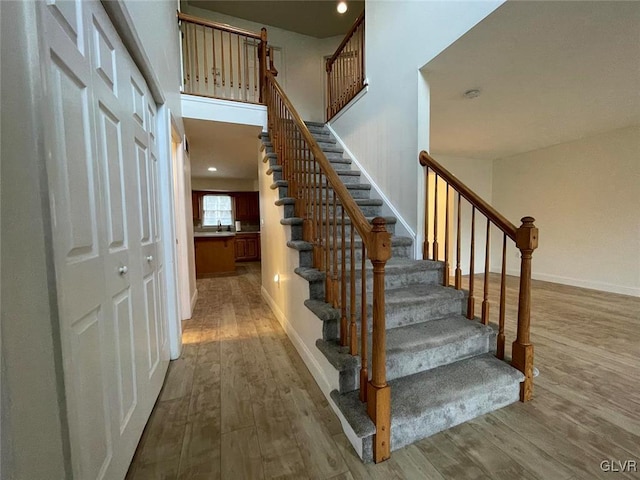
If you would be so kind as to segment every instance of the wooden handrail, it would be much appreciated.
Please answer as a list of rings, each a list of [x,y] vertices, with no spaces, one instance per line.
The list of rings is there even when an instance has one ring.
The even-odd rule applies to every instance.
[[[431,168],[437,175],[443,179],[457,191],[478,210],[483,214],[495,225],[505,233],[510,238],[515,241],[516,237],[517,227],[481,198],[454,175],[446,169],[435,160],[425,151],[421,151],[419,157],[420,165]]]
[[[283,102],[291,114],[305,141],[321,167],[326,177],[355,226],[370,252],[374,248],[372,236],[373,226],[369,223],[364,215],[331,165],[331,164],[304,122],[297,112],[271,72],[267,70],[266,75],[269,81],[281,97]]]
[[[365,52],[365,15],[363,11],[356,20],[332,56],[328,58],[325,65],[326,75],[326,87],[327,91],[326,100],[326,120],[328,121],[332,118],[360,93],[365,87],[365,64],[364,60]]]
[[[373,455],[375,463],[386,460],[390,456],[391,400],[390,388],[386,380],[385,268],[387,260],[391,257],[391,236],[386,229],[384,217],[376,217],[370,224],[355,201],[269,69],[265,73],[265,94],[268,113],[269,132],[283,179],[287,182],[287,194],[294,199],[294,215],[302,220],[302,238],[313,246],[313,266],[324,274],[324,297],[327,304],[337,310],[339,319],[339,344],[350,348],[351,354],[357,354],[357,341],[355,287],[354,230],[362,240],[362,292],[360,300],[361,308],[361,349],[360,398],[367,402],[367,413],[377,428],[373,441]],[[371,319],[371,356],[367,350],[367,272],[364,261],[365,252],[373,267],[373,281]],[[347,269],[347,247],[346,222],[348,217],[350,224],[350,269]],[[351,285],[351,306],[347,309],[347,284]],[[366,366],[370,357],[372,366],[370,380]],[[349,328],[347,311],[353,322]]]
[[[177,16],[178,20],[196,24],[199,25],[213,28],[227,32],[240,35],[259,40],[262,38],[260,34],[229,25],[208,20],[180,12],[177,12]]]
[[[338,56],[349,40],[350,40],[358,26],[364,21],[365,15],[364,9],[363,11],[357,18],[354,23],[351,27],[334,53],[327,61],[327,68],[329,68],[335,61]]]
[[[439,220],[437,210],[438,195],[437,184],[439,179],[446,182],[448,191],[451,186],[458,194],[457,217],[455,289],[461,289],[460,249],[461,237],[460,213],[461,209],[461,198],[465,198],[471,205],[469,279],[467,309],[466,315],[469,320],[475,320],[474,308],[475,304],[474,288],[475,228],[476,211],[483,213],[487,220],[486,226],[484,274],[481,321],[486,326],[489,322],[490,303],[489,299],[490,249],[490,227],[493,222],[503,233],[500,295],[498,321],[498,333],[496,347],[496,356],[503,360],[505,355],[505,312],[506,238],[511,238],[521,253],[519,284],[517,325],[517,336],[512,345],[511,365],[521,371],[525,377],[520,386],[520,398],[523,402],[531,400],[533,393],[533,368],[534,348],[530,340],[531,269],[533,252],[538,246],[538,230],[532,217],[523,217],[521,226],[517,228],[429,155],[425,150],[419,154],[419,162],[425,169],[425,224],[423,254],[425,260],[429,259],[429,223],[430,215],[429,168],[435,172],[433,236],[434,243],[433,260],[439,260],[437,245]],[[448,222],[445,218],[445,270],[443,285],[447,286],[449,273],[448,260]],[[447,193],[447,206],[449,197]]]

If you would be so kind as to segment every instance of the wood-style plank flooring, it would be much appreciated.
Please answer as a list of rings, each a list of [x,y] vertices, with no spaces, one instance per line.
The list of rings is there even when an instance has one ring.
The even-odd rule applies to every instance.
[[[242,264],[236,275],[198,280],[199,299],[192,319],[183,323],[183,356],[171,363],[164,387],[141,439],[127,479],[384,479],[532,479],[577,480],[597,478],[640,478],[640,299],[536,281],[532,295],[532,340],[540,376],[535,380],[534,400],[527,404],[517,403],[394,452],[390,460],[378,465],[363,465],[353,451],[328,403],[260,294],[260,264]],[[600,462],[636,460],[638,472],[603,472]],[[516,317],[517,279],[508,278],[508,320]],[[499,277],[491,275],[491,318],[497,318]],[[507,346],[514,340],[515,325],[512,319],[507,326]],[[480,312],[481,290],[476,287],[476,312]]]

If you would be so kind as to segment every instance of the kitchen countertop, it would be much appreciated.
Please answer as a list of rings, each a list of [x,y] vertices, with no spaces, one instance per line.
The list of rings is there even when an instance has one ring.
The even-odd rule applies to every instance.
[[[225,237],[234,237],[236,236],[236,232],[221,231],[221,232],[214,231],[212,232],[194,232],[194,237],[198,238],[205,237],[210,237],[208,238],[215,237],[220,237],[224,238]]]

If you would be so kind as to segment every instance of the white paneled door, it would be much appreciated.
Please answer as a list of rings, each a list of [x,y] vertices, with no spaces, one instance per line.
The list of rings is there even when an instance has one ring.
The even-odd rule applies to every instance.
[[[162,383],[169,359],[164,300],[164,275],[158,220],[158,147],[156,143],[156,107],[143,78],[127,52],[100,3],[90,1],[50,0],[41,4],[41,21],[48,115],[46,120],[49,186],[64,376],[74,479],[123,479]]]

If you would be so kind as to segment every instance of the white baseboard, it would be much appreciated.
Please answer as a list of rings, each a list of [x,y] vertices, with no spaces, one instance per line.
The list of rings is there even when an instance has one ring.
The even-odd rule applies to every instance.
[[[196,288],[190,302],[191,316],[193,316],[193,312],[198,298],[198,292],[197,288]]]
[[[640,288],[630,287],[588,280],[578,279],[574,278],[542,273],[532,273],[532,279],[549,282],[595,290],[631,296],[640,297]],[[519,270],[507,270],[507,275],[519,276],[520,272]]]
[[[349,157],[365,178],[371,185],[377,196],[383,201],[385,205],[397,219],[398,222],[405,231],[405,234],[411,238],[415,245],[417,235],[390,201],[372,178],[362,166],[355,156],[337,134],[330,124],[326,126],[333,135]],[[399,233],[396,227],[396,235]]]

